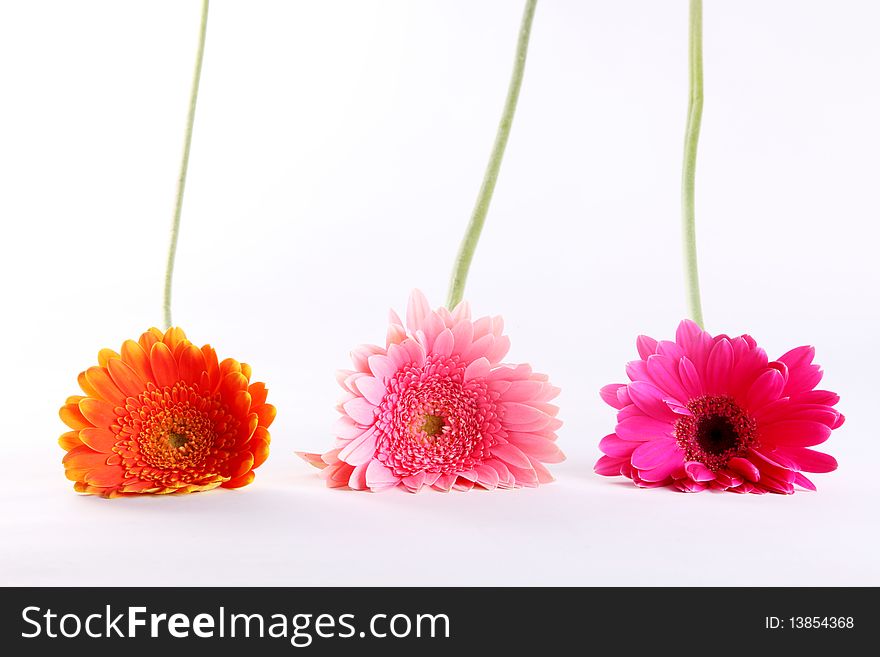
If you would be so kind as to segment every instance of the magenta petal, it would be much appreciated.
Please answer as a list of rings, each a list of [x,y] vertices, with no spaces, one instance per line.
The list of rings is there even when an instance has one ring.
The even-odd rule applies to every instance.
[[[694,461],[685,462],[685,470],[688,476],[692,481],[701,482],[711,481],[715,479],[714,473],[702,463]]]
[[[657,341],[645,335],[641,335],[637,337],[636,345],[638,353],[643,360],[647,360],[649,356],[656,353]]]
[[[611,434],[606,436],[600,441],[599,446],[600,450],[605,454],[612,457],[623,458],[628,458],[632,455],[633,451],[644,443],[626,441],[622,440],[615,434]]]
[[[816,491],[816,486],[807,477],[800,473],[797,473],[795,479],[794,483],[808,490],[812,491]]]
[[[608,384],[600,389],[600,397],[609,405],[616,409],[621,409],[628,404],[622,403],[618,398],[617,393],[618,389],[627,387],[625,384]]]
[[[738,457],[733,457],[727,464],[729,468],[746,479],[753,482],[758,482],[760,479],[760,470],[750,461],[744,458]]]
[[[668,460],[673,459],[676,454],[681,451],[674,439],[660,439],[642,443],[634,451],[631,457],[632,466],[640,470],[650,470],[663,464]]]
[[[653,418],[661,421],[674,423],[677,418],[664,401],[664,392],[648,382],[636,381],[629,385],[628,390],[630,398],[635,405],[639,408],[647,415]]]
[[[734,356],[732,344],[728,339],[722,338],[716,342],[710,353],[706,368],[705,386],[707,392],[711,393],[720,394],[727,393],[732,369]]]
[[[667,438],[671,439],[673,434],[674,429],[672,424],[668,422],[664,422],[645,416],[637,415],[625,419],[619,422],[616,427],[615,432],[622,440],[641,442],[650,441]]]
[[[762,429],[762,438],[766,443],[771,445],[775,444],[789,446],[807,447],[821,444],[830,436],[832,429],[824,424],[818,422],[796,421],[783,421],[765,425]]]
[[[800,470],[813,473],[824,473],[834,471],[838,466],[836,459],[830,455],[801,447],[795,447],[787,446],[785,447],[780,447],[777,451],[797,464]]]
[[[747,406],[751,409],[760,408],[778,399],[782,393],[785,383],[781,374],[776,369],[766,369],[752,384],[747,394]]]
[[[596,463],[594,466],[594,471],[598,474],[604,476],[617,476],[621,475],[621,465],[627,461],[627,459],[621,458],[616,458],[608,456],[602,456]]]

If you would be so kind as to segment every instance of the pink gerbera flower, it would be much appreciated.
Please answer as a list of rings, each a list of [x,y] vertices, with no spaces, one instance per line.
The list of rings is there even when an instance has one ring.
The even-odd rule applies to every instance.
[[[338,379],[345,391],[338,408],[342,415],[337,425],[335,448],[323,454],[299,454],[321,469],[328,486],[377,491],[400,486],[414,493],[426,486],[445,491],[456,489],[533,487],[554,479],[542,464],[559,462],[565,458],[554,441],[561,422],[555,417],[559,408],[549,403],[560,391],[527,364],[509,365],[501,362],[509,348],[509,339],[502,334],[503,323],[500,317],[485,317],[472,322],[467,302],[459,303],[452,312],[442,307],[433,312],[422,292],[413,291],[408,304],[406,327],[392,310],[385,348],[364,344],[352,353],[354,369],[339,372]]]
[[[628,363],[626,370],[632,383],[605,385],[600,394],[605,401],[618,410],[616,431],[599,442],[603,455],[595,465],[596,473],[607,476],[624,475],[642,487],[672,486],[681,491],[696,492],[707,488],[745,493],[793,493],[795,484],[814,491],[815,487],[803,472],[821,473],[835,470],[838,462],[831,456],[808,448],[824,443],[845,417],[832,407],[840,400],[836,393],[814,389],[822,377],[820,366],[813,364],[814,348],[805,346],[792,349],[773,363],[750,336],[712,336],[688,319],[678,326],[675,342],[659,341],[640,335],[636,344],[641,359]]]

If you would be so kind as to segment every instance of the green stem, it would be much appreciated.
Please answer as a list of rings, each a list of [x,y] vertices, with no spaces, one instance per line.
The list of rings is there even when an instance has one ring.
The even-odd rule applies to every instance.
[[[702,0],[690,0],[689,24],[689,101],[684,146],[684,153],[682,177],[682,230],[685,282],[688,311],[691,319],[701,327],[704,326],[700,293],[697,254],[695,224],[695,176],[697,152],[703,104],[702,20]]]
[[[170,328],[172,324],[171,309],[172,284],[180,224],[180,220],[187,174],[195,113],[200,81],[208,17],[209,0],[203,0],[201,12],[201,19],[198,45],[191,90],[182,158],[178,181],[174,214],[172,223],[165,278],[163,306],[165,329]]]
[[[516,51],[516,57],[504,107],[487,167],[471,218],[457,255],[450,283],[447,304],[448,308],[453,309],[462,299],[469,270],[492,198],[515,112],[524,72],[532,23],[537,0],[527,0],[520,27]]]

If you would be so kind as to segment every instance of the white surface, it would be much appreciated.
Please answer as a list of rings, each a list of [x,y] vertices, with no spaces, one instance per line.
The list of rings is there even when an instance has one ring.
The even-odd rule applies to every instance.
[[[161,281],[198,19],[198,3],[4,3],[0,8],[0,215],[2,222],[3,351],[0,526],[0,584],[481,584],[880,584],[877,463],[878,275],[880,88],[877,84],[879,6],[870,2],[708,2],[705,11],[706,104],[699,158],[697,211],[706,319],[711,332],[751,333],[773,357],[798,344],[812,343],[849,420],[824,446],[841,461],[838,472],[815,476],[819,492],[765,497],[646,491],[592,474],[599,438],[613,429],[614,415],[597,397],[602,384],[622,380],[638,332],[669,338],[684,311],[678,247],[678,186],[686,96],[686,2],[539,2],[519,111],[467,292],[476,313],[505,315],[515,360],[527,360],[562,387],[560,444],[569,456],[555,483],[535,491],[456,494],[361,494],[327,490],[293,451],[327,447],[338,393],[333,374],[356,343],[383,340],[387,307],[403,308],[410,287],[422,287],[436,305],[442,302],[452,259],[477,191],[505,92],[521,6],[502,2],[213,3],[179,250],[174,316],[193,340],[250,363],[279,409],[269,460],[248,489],[160,499],[105,500],[76,496],[62,474],[57,409],[100,347],[117,345],[160,321]]]

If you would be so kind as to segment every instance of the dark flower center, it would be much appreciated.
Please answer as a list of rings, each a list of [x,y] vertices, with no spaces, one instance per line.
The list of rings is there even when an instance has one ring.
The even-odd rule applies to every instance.
[[[421,428],[422,431],[429,436],[435,436],[442,432],[445,425],[445,418],[431,414],[426,414],[424,417],[424,422]]]
[[[687,409],[691,412],[691,416],[683,416],[676,422],[674,434],[678,445],[685,450],[686,460],[700,462],[713,471],[726,467],[731,458],[745,455],[749,449],[757,445],[757,422],[740,407],[732,397],[720,395],[706,395],[701,397],[692,399],[687,403]]]
[[[174,448],[179,448],[184,446],[188,441],[188,437],[184,434],[171,432],[168,436],[168,441],[170,445]]]
[[[703,450],[715,456],[737,447],[739,436],[735,428],[728,417],[720,415],[698,418],[696,432],[696,441]]]

